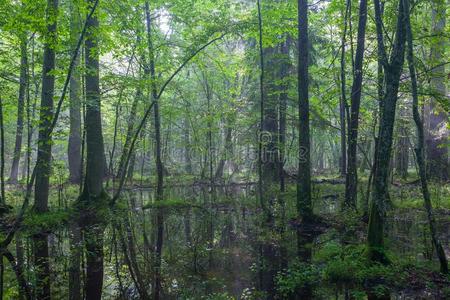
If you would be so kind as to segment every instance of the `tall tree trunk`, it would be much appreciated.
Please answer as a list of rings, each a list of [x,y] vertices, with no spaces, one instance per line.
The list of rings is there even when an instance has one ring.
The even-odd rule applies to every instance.
[[[365,32],[367,20],[367,0],[361,0],[359,10],[359,18],[357,42],[355,61],[355,67],[351,95],[351,103],[350,122],[348,130],[348,151],[347,155],[348,161],[346,176],[345,206],[356,209],[357,203],[357,147],[358,137],[359,115],[361,97],[363,70],[363,62],[365,46]]]
[[[445,68],[445,64],[441,64],[444,59],[443,54],[448,44],[448,39],[444,34],[446,19],[446,0],[437,0],[432,2],[432,30],[433,34],[438,40],[437,44],[432,44],[431,52],[432,66],[440,65],[433,69],[431,75],[431,85],[434,90],[435,96],[430,100],[429,115],[427,116],[429,124],[429,130],[426,137],[426,152],[429,163],[428,170],[428,174],[432,177],[446,182],[449,178],[448,145],[448,112],[439,106],[439,102],[450,101],[446,93],[445,79],[447,75]]]
[[[397,26],[394,44],[390,60],[388,60],[383,37],[383,26],[381,15],[380,0],[374,0],[375,8],[375,15],[377,32],[378,52],[379,57],[384,69],[386,82],[382,108],[378,139],[375,156],[375,165],[373,180],[373,186],[372,201],[370,205],[368,233],[368,253],[371,260],[386,263],[387,259],[384,253],[384,221],[387,208],[388,199],[388,179],[389,167],[391,155],[396,106],[398,95],[399,82],[404,60],[405,48],[405,33],[403,0],[399,1],[399,11],[397,19]]]
[[[79,184],[81,179],[81,118],[80,75],[78,71],[78,66],[80,62],[80,55],[77,55],[74,66],[73,72],[70,81],[70,129],[68,147],[69,179],[70,183]],[[78,7],[75,1],[71,0],[70,38],[72,51],[75,51],[77,46],[80,30],[80,20]]]
[[[347,0],[346,8],[344,18],[344,28],[341,41],[341,50],[340,73],[341,93],[339,111],[340,111],[341,145],[341,149],[340,172],[342,177],[346,176],[347,168],[347,145],[346,141],[347,137],[346,128],[346,109],[347,105],[346,86],[346,75],[345,71],[346,61],[345,55],[346,39],[347,28],[349,12],[351,3],[349,2],[352,0]]]
[[[156,198],[157,201],[163,201],[163,165],[161,155],[161,142],[160,123],[159,102],[156,85],[155,62],[154,51],[152,37],[152,26],[150,13],[149,2],[145,1],[145,10],[147,30],[147,37],[149,57],[149,68],[151,83],[151,98],[154,103],[155,144],[157,177]],[[164,225],[163,212],[161,209],[157,209],[156,216],[156,239],[154,263],[153,298],[155,300],[159,300],[161,295],[161,265],[163,241],[163,233]]]
[[[412,107],[413,109],[413,116],[417,131],[417,144],[415,150],[418,165],[422,191],[431,235],[432,242],[440,263],[440,269],[443,274],[448,274],[448,264],[445,252],[438,238],[435,219],[432,210],[432,206],[431,199],[428,187],[426,171],[426,162],[424,158],[424,130],[423,123],[420,116],[419,111],[418,89],[417,78],[414,61],[413,48],[413,38],[410,20],[409,0],[405,0],[405,6],[404,8],[406,16],[406,37],[408,45],[407,50],[407,57],[411,81],[413,101]]]
[[[284,169],[286,149],[286,115],[288,96],[288,90],[289,86],[288,81],[289,69],[291,68],[291,64],[289,54],[291,43],[291,37],[287,34],[286,40],[281,46],[282,62],[280,72],[280,80],[282,81],[281,90],[279,98],[279,127],[278,136],[279,166],[278,166],[280,185],[280,191],[283,193],[285,190],[285,174]]]
[[[18,179],[19,162],[20,160],[22,144],[22,139],[24,123],[24,106],[26,94],[28,83],[28,65],[27,42],[27,37],[26,35],[21,38],[20,48],[21,52],[21,57],[19,87],[19,92],[17,108],[17,123],[15,141],[15,145],[13,158],[9,180],[9,182],[13,184],[17,183]]]
[[[51,151],[52,147],[51,130],[51,125],[53,117],[53,102],[55,79],[52,73],[55,68],[55,50],[57,43],[57,28],[58,0],[48,0],[47,3],[46,15],[47,31],[44,44],[44,56],[42,76],[42,88],[40,112],[39,131],[38,150],[36,168],[35,193],[35,199],[34,208],[37,214],[48,212],[49,180],[51,172]],[[50,272],[49,259],[48,236],[47,232],[40,232],[33,236],[34,246],[34,256],[36,271],[36,297],[39,299],[50,299]]]
[[[84,231],[84,239],[86,250],[86,299],[91,300],[96,300],[101,299],[103,283],[103,235],[104,227],[101,213],[102,207],[106,206],[106,200],[107,196],[104,190],[103,184],[105,169],[105,160],[103,136],[102,131],[101,106],[99,80],[99,70],[98,37],[99,23],[95,12],[87,21],[86,25],[85,58],[85,64],[86,72],[85,76],[86,104],[85,120],[86,136],[86,172],[82,195],[80,197],[80,202],[82,202],[81,224]],[[97,5],[98,0],[87,0],[88,6],[93,8]]]
[[[298,167],[297,198],[297,207],[299,216],[302,221],[307,221],[311,220],[313,214],[311,196],[311,171],[310,148],[310,136],[309,113],[309,96],[308,89],[309,85],[308,72],[309,48],[308,27],[308,0],[298,0],[298,50],[299,54],[298,63],[298,86],[299,104],[298,108],[299,112],[299,150],[298,157],[299,163]]]

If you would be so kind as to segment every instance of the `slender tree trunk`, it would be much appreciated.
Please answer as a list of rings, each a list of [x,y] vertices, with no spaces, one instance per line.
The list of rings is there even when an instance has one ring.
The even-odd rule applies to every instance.
[[[341,52],[340,73],[341,81],[340,79],[341,87],[341,92],[340,105],[339,109],[340,111],[341,145],[341,161],[340,168],[341,176],[346,176],[347,168],[347,145],[346,141],[347,137],[346,130],[346,109],[347,105],[346,88],[346,75],[345,71],[346,61],[345,56],[346,38],[348,19],[350,4],[351,0],[347,0],[346,9],[344,19],[344,28],[342,37],[341,42]]]
[[[367,19],[367,0],[361,0],[359,10],[359,18],[357,42],[355,61],[355,67],[351,95],[351,103],[350,122],[348,130],[348,152],[347,156],[348,160],[346,179],[345,206],[356,209],[357,203],[357,147],[358,137],[359,115],[361,97],[363,70],[363,62],[365,46],[365,34]]]
[[[19,87],[19,92],[17,108],[17,122],[14,152],[10,175],[9,182],[13,184],[17,183],[18,179],[19,162],[20,160],[22,144],[22,139],[24,123],[24,106],[26,94],[28,83],[28,65],[27,42],[27,36],[23,36],[20,43],[21,57]]]
[[[286,149],[286,115],[288,95],[288,91],[289,85],[287,81],[288,80],[289,70],[291,66],[289,55],[289,51],[291,44],[291,37],[287,34],[286,41],[281,45],[282,63],[280,73],[280,80],[282,80],[281,92],[279,98],[279,130],[278,134],[279,166],[278,166],[280,185],[280,190],[282,193],[285,192],[285,174],[284,169]]]
[[[406,2],[404,8],[406,16],[406,37],[408,45],[407,50],[407,57],[411,81],[413,101],[413,116],[417,131],[417,143],[415,151],[419,170],[422,192],[430,230],[432,242],[440,263],[440,269],[443,274],[448,274],[448,264],[445,252],[438,238],[435,219],[432,210],[432,206],[431,199],[428,187],[426,171],[426,162],[424,158],[424,130],[423,123],[420,116],[419,111],[418,89],[417,78],[414,61],[413,48],[413,39],[410,19],[409,0],[402,0]]]
[[[106,204],[106,200],[107,196],[104,190],[103,184],[105,169],[105,160],[103,136],[102,131],[101,106],[99,80],[99,59],[97,33],[99,29],[99,23],[95,12],[87,21],[86,25],[85,60],[86,75],[85,73],[86,107],[85,125],[86,131],[86,169],[85,180],[82,194],[80,197],[83,209],[80,223],[83,227],[86,252],[86,284],[85,288],[87,300],[96,300],[101,299],[103,283],[103,235],[104,227],[101,213],[100,212]],[[98,0],[87,0],[88,7],[93,7],[98,4]]]
[[[399,0],[399,5],[396,34],[390,61],[388,60],[383,37],[383,26],[381,15],[380,0],[374,0],[375,6],[375,15],[377,31],[378,53],[379,57],[384,69],[386,81],[381,116],[378,139],[375,156],[375,165],[373,180],[373,186],[372,201],[370,205],[368,233],[368,253],[371,260],[386,263],[387,259],[384,253],[384,221],[387,208],[388,199],[388,177],[392,146],[394,121],[400,77],[402,70],[404,60],[405,48],[405,33],[403,0]]]
[[[309,113],[309,96],[308,89],[309,85],[308,74],[309,43],[308,32],[308,0],[298,0],[298,46],[299,54],[298,71],[299,119],[299,150],[298,157],[299,163],[298,167],[297,198],[297,207],[300,220],[307,221],[311,220],[313,214],[311,196],[311,171],[310,148],[310,136]]]
[[[42,76],[42,88],[40,112],[39,131],[38,150],[36,168],[35,195],[35,199],[34,208],[37,213],[44,213],[48,211],[49,184],[49,180],[51,172],[51,158],[52,140],[50,134],[53,115],[53,102],[55,78],[51,73],[55,68],[55,53],[57,29],[58,0],[48,0],[46,13],[47,27],[47,33],[44,44],[44,56]],[[36,271],[36,297],[39,299],[50,299],[50,272],[49,259],[48,236],[47,232],[40,232],[33,236],[34,246],[34,256]]]
[[[78,66],[80,62],[80,55],[77,55],[72,75],[70,79],[70,129],[68,147],[69,179],[70,183],[79,184],[81,179],[81,110],[80,79],[80,75],[78,71]],[[80,20],[78,8],[76,2],[72,0],[71,6],[70,36],[72,51],[75,51],[78,41],[80,30]]]
[[[152,26],[150,13],[149,2],[145,1],[145,8],[147,31],[147,37],[149,57],[149,69],[151,81],[151,89],[152,101],[154,101],[154,117],[155,135],[157,180],[156,195],[156,201],[163,201],[163,165],[161,155],[161,132],[160,134],[161,127],[160,123],[159,102],[156,84],[155,62],[152,35]],[[156,239],[155,254],[154,269],[153,292],[153,300],[159,300],[161,295],[161,265],[163,241],[163,234],[164,224],[163,213],[161,209],[158,209],[156,213]]]

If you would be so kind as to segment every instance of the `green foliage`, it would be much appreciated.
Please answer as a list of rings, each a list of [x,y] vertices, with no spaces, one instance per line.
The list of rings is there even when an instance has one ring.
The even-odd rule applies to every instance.
[[[296,293],[300,289],[317,285],[321,277],[321,273],[320,269],[316,266],[311,264],[303,263],[296,262],[290,267],[286,270],[278,274],[276,278],[277,291],[281,296],[286,298]]]

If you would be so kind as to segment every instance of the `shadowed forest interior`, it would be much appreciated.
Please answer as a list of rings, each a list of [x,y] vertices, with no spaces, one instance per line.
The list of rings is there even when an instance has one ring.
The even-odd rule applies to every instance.
[[[204,299],[208,300],[251,299],[450,299],[448,260],[450,256],[450,93],[450,0],[25,0],[1,0],[0,13],[0,299],[88,299]]]

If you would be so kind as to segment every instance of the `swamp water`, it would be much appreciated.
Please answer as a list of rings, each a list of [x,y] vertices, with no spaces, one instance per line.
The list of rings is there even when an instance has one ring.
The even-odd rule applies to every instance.
[[[127,299],[140,299],[135,283],[136,275],[151,289],[153,274],[153,246],[156,239],[155,210],[162,210],[164,217],[164,229],[161,271],[163,286],[163,299],[287,299],[282,289],[290,286],[288,281],[282,288],[276,287],[280,282],[279,272],[296,262],[298,257],[297,232],[294,218],[296,213],[293,199],[286,202],[285,220],[276,219],[270,231],[263,224],[254,186],[231,185],[217,188],[212,191],[207,187],[200,186],[171,188],[165,191],[166,204],[162,206],[155,204],[152,189],[130,189],[125,191],[121,205],[125,206],[128,213],[120,217],[115,225],[108,225],[104,233],[104,244],[105,254],[104,299],[120,299],[120,294]],[[413,209],[389,214],[387,229],[387,244],[389,249],[398,256],[405,257],[418,262],[435,260],[431,247],[425,213]],[[339,197],[326,196],[315,202],[314,211],[335,225],[330,225],[320,234],[306,234],[299,239],[303,242],[300,252],[304,268],[309,268],[305,263],[316,258],[325,244],[341,245],[345,235],[357,235],[356,239],[364,240],[359,231],[345,228],[345,224],[336,219]],[[52,233],[49,237],[52,272],[52,292],[56,299],[67,299],[68,273],[70,262],[69,231],[65,228]],[[298,290],[296,299],[344,299],[349,288],[337,285],[322,284]],[[438,230],[442,242],[448,254],[450,218],[448,214],[437,216]],[[397,299],[416,299],[416,291],[405,290],[391,296]],[[27,258],[31,256],[31,245],[30,240],[22,238]],[[314,280],[317,270],[312,268],[307,280]],[[134,265],[134,274],[130,277],[129,264]],[[280,215],[281,207],[274,206],[275,214]],[[29,260],[26,265],[32,265]]]

